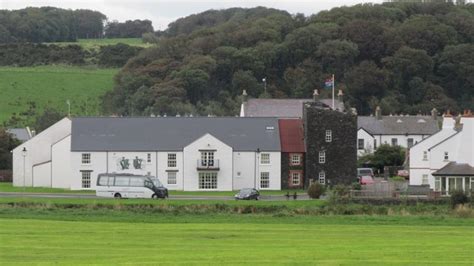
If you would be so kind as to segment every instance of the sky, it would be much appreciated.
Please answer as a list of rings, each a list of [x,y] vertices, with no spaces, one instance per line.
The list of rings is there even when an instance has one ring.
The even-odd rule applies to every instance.
[[[0,9],[21,9],[27,7],[51,6],[68,9],[90,9],[99,11],[107,16],[109,20],[114,20],[123,21],[133,19],[147,19],[152,21],[155,30],[162,30],[166,29],[169,23],[179,18],[211,9],[223,9],[233,7],[251,7],[262,6],[285,10],[292,14],[299,13],[309,15],[338,6],[351,5],[368,2],[375,3],[380,3],[384,0],[276,0],[222,0],[218,1],[198,0],[135,0],[131,1],[119,0],[0,0]]]

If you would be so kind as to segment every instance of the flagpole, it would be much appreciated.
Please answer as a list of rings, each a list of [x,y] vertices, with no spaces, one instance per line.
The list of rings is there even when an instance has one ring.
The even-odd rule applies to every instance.
[[[335,81],[334,74],[332,74],[332,107],[334,111],[335,109]]]

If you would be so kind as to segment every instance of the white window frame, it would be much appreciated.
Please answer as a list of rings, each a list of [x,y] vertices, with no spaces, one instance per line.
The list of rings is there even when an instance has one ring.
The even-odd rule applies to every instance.
[[[204,190],[213,190],[218,189],[218,177],[216,172],[201,172],[199,173],[198,182],[198,188]]]
[[[423,151],[423,161],[428,161],[428,152],[427,151]]]
[[[91,153],[82,153],[81,156],[81,164],[84,165],[90,165],[91,163]]]
[[[301,173],[299,172],[291,172],[291,182],[292,186],[299,186],[301,183]],[[297,182],[294,181],[297,180]]]
[[[449,152],[445,151],[444,154],[444,161],[448,161],[449,159]]]
[[[91,171],[81,171],[81,187],[84,188],[91,188]]]
[[[201,166],[207,166],[205,167],[211,166],[215,166],[214,151],[201,151]]]
[[[319,160],[318,160],[320,164],[324,164],[326,161],[326,155],[325,151],[319,151]]]
[[[296,165],[294,166],[301,165],[301,154],[291,154],[291,165]]]
[[[407,141],[407,148],[408,148],[412,147],[415,143],[414,139],[412,138],[408,138]],[[410,144],[411,141],[411,146]]]
[[[260,158],[260,164],[265,165],[269,165],[271,163],[270,158],[270,153],[261,153]]]
[[[270,173],[268,172],[261,172],[260,175],[260,188],[264,189],[269,188],[270,188]]]
[[[398,138],[391,138],[391,142],[392,146],[398,146]]]
[[[326,184],[326,176],[324,171],[320,171],[318,176],[318,180],[319,184],[324,184],[322,185]]]
[[[422,177],[422,185],[426,185],[429,184],[429,178],[428,174],[423,174]]]
[[[175,153],[168,153],[167,156],[167,164],[168,168],[173,168],[177,167],[177,154]]]
[[[176,185],[177,183],[177,172],[171,171],[169,172],[167,172],[167,184],[170,185]]]
[[[441,191],[441,177],[435,177],[434,180],[434,191]]]
[[[326,142],[332,142],[332,130],[326,130],[325,139]]]

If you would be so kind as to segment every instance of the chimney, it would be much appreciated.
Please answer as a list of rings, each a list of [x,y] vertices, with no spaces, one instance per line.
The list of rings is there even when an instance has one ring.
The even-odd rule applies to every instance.
[[[242,102],[247,102],[248,98],[248,95],[245,89],[244,88],[242,95]]]
[[[455,119],[455,121],[454,130],[459,131],[462,129],[461,118],[462,117],[460,113]]]
[[[438,113],[436,108],[433,108],[431,111],[431,116],[433,120],[437,120]]]
[[[375,111],[375,115],[377,120],[381,120],[382,118],[382,111],[380,107],[381,106],[377,106]]]
[[[319,100],[319,93],[317,89],[315,89],[313,93],[313,101],[315,101],[315,102]]]
[[[337,98],[338,96],[338,101],[342,103],[343,103],[343,95],[344,95],[341,89],[338,91]]]

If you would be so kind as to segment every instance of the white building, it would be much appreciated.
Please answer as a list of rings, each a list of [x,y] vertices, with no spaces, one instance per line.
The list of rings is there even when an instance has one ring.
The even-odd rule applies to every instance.
[[[449,114],[444,117],[442,130],[414,146],[410,150],[410,185],[429,185],[431,189],[442,193],[442,195],[449,195],[449,191],[458,190],[470,191],[474,190],[474,117],[470,111],[461,116],[454,118]]]
[[[77,189],[95,189],[97,176],[102,173],[127,173],[157,176],[168,189],[192,191],[201,190],[213,190],[226,191],[249,187],[261,189],[279,190],[281,186],[281,159],[278,120],[274,118],[188,118],[184,117],[154,118],[107,118],[82,118],[64,119],[14,150],[14,186],[38,186]],[[26,153],[22,152],[25,147]]]
[[[369,153],[373,153],[381,144],[386,144],[394,146],[400,146],[405,148],[409,148],[424,139],[439,131],[437,115],[437,111],[434,109],[431,116],[423,116],[419,115],[415,116],[410,116],[406,115],[402,116],[383,116],[380,107],[377,107],[375,116],[358,116],[358,140],[357,147],[359,156]]]

